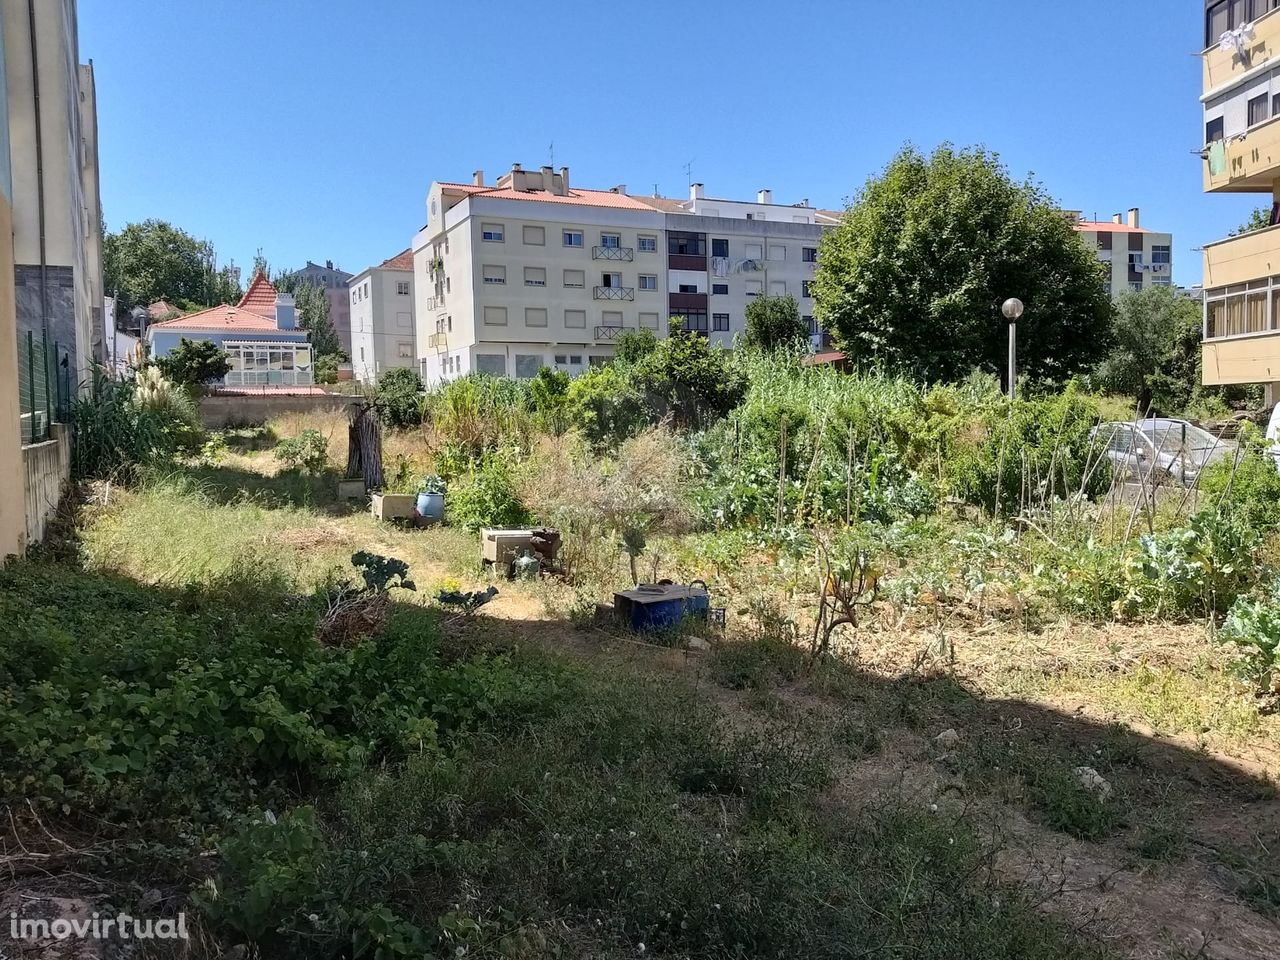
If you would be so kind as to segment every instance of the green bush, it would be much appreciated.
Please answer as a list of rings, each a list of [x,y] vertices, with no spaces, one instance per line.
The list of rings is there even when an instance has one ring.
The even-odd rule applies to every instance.
[[[1218,641],[1231,647],[1237,655],[1232,664],[1232,671],[1262,694],[1275,693],[1280,674],[1280,581],[1275,581],[1266,596],[1259,599],[1240,597],[1231,608],[1217,636]]]
[[[177,456],[198,452],[206,438],[197,410],[187,395],[160,378],[157,371],[139,373],[139,380],[113,380],[99,370],[95,371],[90,391],[76,398],[73,407],[72,475],[77,479],[134,479],[142,467],[172,462]]]
[[[338,376],[339,356],[332,354],[316,357],[314,364],[314,373],[316,384],[333,384],[338,382]]]
[[[200,387],[214,380],[221,380],[231,369],[230,355],[211,340],[192,341],[184,337],[180,339],[180,343],[165,356],[157,359],[156,364],[166,379],[177,385],[185,387]]]
[[[570,383],[567,394],[567,401],[572,421],[592,443],[598,446],[614,446],[640,432],[647,422],[640,395],[621,368],[615,365],[604,365],[591,368]]]
[[[1203,472],[1199,480],[1201,492],[1212,505],[1239,511],[1250,525],[1260,531],[1270,531],[1280,525],[1280,471],[1265,439],[1254,429],[1242,436],[1239,456],[1227,456],[1209,465]]]
[[[519,528],[529,524],[530,516],[518,499],[514,474],[515,452],[498,450],[472,465],[471,471],[450,486],[446,505],[447,519],[450,524],[460,526],[473,531],[485,527]]]
[[[274,451],[276,457],[289,469],[309,474],[320,474],[328,467],[328,443],[321,431],[314,429],[307,429],[295,437],[287,438],[279,442]]]
[[[422,396],[423,385],[417,372],[409,368],[393,368],[380,375],[373,393],[374,399],[383,422],[390,426],[401,427],[413,426],[421,422]]]

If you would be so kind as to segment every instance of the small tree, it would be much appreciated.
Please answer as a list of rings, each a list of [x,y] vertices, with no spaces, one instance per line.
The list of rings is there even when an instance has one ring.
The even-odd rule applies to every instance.
[[[167,356],[159,358],[156,363],[164,377],[171,382],[186,387],[199,387],[224,377],[231,370],[231,362],[228,353],[211,341],[202,340],[196,341],[182,338],[178,346],[171,350]]]
[[[615,343],[615,359],[626,364],[637,364],[657,349],[658,345],[658,339],[655,333],[647,327],[635,330],[628,330],[619,335]]]
[[[1195,300],[1175,294],[1170,287],[1150,287],[1140,292],[1128,293],[1118,299],[1112,331],[1113,348],[1098,368],[1097,378],[1103,389],[1135,395],[1139,412],[1145,415],[1153,408],[1165,412],[1182,410],[1191,400],[1198,385],[1197,362],[1202,321],[1201,308]]]
[[[796,299],[792,295],[778,296],[760,296],[753,298],[746,308],[746,345],[767,350],[791,349],[805,342],[808,336],[808,325],[801,317]]]
[[[670,415],[676,426],[696,429],[705,422],[726,415],[741,398],[743,387],[741,379],[730,368],[723,350],[711,346],[706,337],[683,329],[683,317],[671,317],[669,336],[663,340],[634,367],[630,380],[647,397],[655,422]]]
[[[1257,207],[1251,212],[1248,220],[1231,232],[1228,236],[1237,236],[1251,232],[1271,226],[1272,207]]]
[[[423,389],[422,381],[416,371],[409,368],[394,368],[383,373],[378,379],[376,387],[376,403],[384,422],[391,426],[411,426],[421,422],[421,404],[420,395]]]

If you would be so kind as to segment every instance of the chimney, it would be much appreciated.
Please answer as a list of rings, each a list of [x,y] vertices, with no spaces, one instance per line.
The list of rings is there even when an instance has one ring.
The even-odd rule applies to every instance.
[[[762,189],[758,191],[757,198],[757,203],[762,204],[773,204],[772,190],[768,189]]]
[[[520,172],[522,168],[520,163],[513,163],[511,169],[513,173]]]
[[[1121,214],[1118,213],[1113,215],[1112,220],[1113,223],[1119,225],[1123,223],[1123,219]]]
[[[627,190],[625,184],[620,184],[610,188],[609,192],[620,195],[626,195]]]
[[[809,208],[810,204],[809,198],[804,198],[798,205],[803,208]]]
[[[326,269],[333,270],[333,260],[326,260]]]
[[[1140,229],[1140,215],[1139,208],[1135,207],[1128,210],[1127,218],[1128,226],[1134,229]]]
[[[548,191],[552,190],[554,171],[552,166],[545,165],[540,168],[543,180],[543,189]]]
[[[690,186],[689,200],[698,200],[704,198],[704,185],[701,183],[695,183]]]
[[[569,170],[568,166],[562,166],[559,171],[565,193],[567,195],[570,189]]]
[[[276,328],[282,330],[292,330],[297,329],[296,313],[294,295],[286,293],[278,293],[276,298],[275,313]]]
[[[479,187],[484,187],[484,170],[477,170],[473,172],[473,185]]]

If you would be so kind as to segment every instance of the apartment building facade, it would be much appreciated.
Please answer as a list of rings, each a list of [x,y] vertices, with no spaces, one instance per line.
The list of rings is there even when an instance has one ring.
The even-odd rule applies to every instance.
[[[1172,287],[1172,258],[1173,242],[1171,234],[1149,230],[1141,226],[1139,208],[1129,208],[1127,215],[1115,214],[1110,221],[1085,221],[1077,211],[1069,214],[1074,228],[1089,250],[1095,251],[1098,259],[1106,268],[1106,283],[1109,294],[1114,298],[1130,292],[1139,292],[1153,286]]]
[[[69,366],[80,385],[88,381],[93,362],[105,358],[103,307],[101,210],[98,191],[96,100],[92,64],[79,64],[76,0],[53,0],[37,4],[5,3],[2,8],[13,188],[14,271],[18,330],[58,344],[69,353]]]
[[[810,289],[822,227],[808,202],[793,206],[774,204],[770,192],[761,190],[755,202],[707,199],[700,184],[692,185],[688,200],[630,196],[623,184],[606,190],[584,190],[570,185],[568,168],[524,171],[518,164],[490,187],[478,171],[470,184],[434,182],[428,197],[428,224],[413,240],[419,370],[429,383],[473,372],[531,378],[542,365],[574,374],[613,357],[614,344],[624,330],[648,329],[665,337],[670,316],[684,317],[686,327],[727,346],[745,329],[745,307],[755,295],[795,295],[806,318],[812,315]]]
[[[415,307],[420,372],[428,383],[472,372],[531,377],[544,365],[575,374],[612,357],[617,337],[626,329],[649,328],[662,335],[667,308],[663,213],[625,194],[625,190],[587,190],[571,187],[568,168],[525,171],[517,165],[490,187],[478,171],[471,184],[433,183],[428,199],[428,224],[413,240]]]
[[[1265,384],[1269,403],[1280,400],[1280,283],[1280,0],[1205,0],[1201,99],[1204,111],[1203,183],[1205,192],[1213,194],[1243,193],[1257,195],[1260,203],[1271,210],[1270,226],[1203,245],[1204,279],[1203,380],[1205,384]]]
[[[335,266],[333,260],[326,260],[322,266],[308,260],[305,266],[294,272],[299,278],[324,290],[330,306],[330,315],[342,349],[350,354],[352,346],[351,307],[349,292],[352,275]]]
[[[351,359],[354,379],[373,384],[385,370],[402,367],[418,368],[414,316],[414,266],[412,250],[407,250],[352,277],[348,283],[351,330]]]

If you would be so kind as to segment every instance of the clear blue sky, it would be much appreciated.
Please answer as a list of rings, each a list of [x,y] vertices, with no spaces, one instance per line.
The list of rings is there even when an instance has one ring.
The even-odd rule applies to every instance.
[[[492,178],[512,163],[547,164],[550,145],[577,185],[685,195],[687,161],[710,195],[744,197],[770,186],[777,201],[839,206],[907,140],[927,149],[942,141],[987,145],[1020,177],[1032,172],[1063,205],[1101,217],[1139,205],[1145,226],[1174,232],[1175,279],[1184,285],[1200,281],[1199,245],[1221,237],[1245,218],[1255,199],[1201,194],[1199,63],[1202,5],[1198,0],[918,0],[914,3],[855,0],[650,0],[646,3],[395,0],[80,0],[81,57],[94,59],[98,80],[103,206],[109,228],[157,216],[213,241],[221,257],[247,266],[260,246],[275,268],[331,258],[353,272],[403,250],[424,221],[424,196],[432,179],[465,179],[478,167]]]

